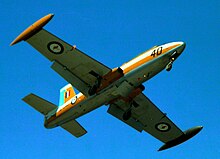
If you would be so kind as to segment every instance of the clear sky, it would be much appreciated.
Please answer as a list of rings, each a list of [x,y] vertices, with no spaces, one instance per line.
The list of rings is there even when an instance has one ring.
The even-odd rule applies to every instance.
[[[208,0],[148,1],[135,0],[131,1],[99,1],[72,0],[58,1],[2,0],[0,4],[1,10],[0,19],[1,23],[0,28],[1,58],[0,67],[1,99],[0,134],[0,146],[1,158],[20,158],[24,159],[29,158],[38,159],[63,158],[61,159],[76,158],[84,159],[91,158],[119,159],[148,158],[160,159],[167,158],[197,158],[201,159],[220,158],[220,152],[219,147],[220,143],[219,134],[220,110],[219,106],[220,92],[220,12],[220,0]],[[8,47],[11,41],[27,27],[48,13],[54,13],[55,17],[45,28],[71,44],[75,45],[81,50],[112,68],[119,66],[144,51],[156,45],[174,41],[186,41],[186,48],[182,55],[175,63],[171,72],[164,71],[144,84],[146,88],[144,93],[183,130],[202,124],[205,128],[196,136],[180,146],[161,152],[156,151],[163,143],[144,132],[139,133],[107,113],[107,107],[104,106],[78,119],[78,120],[89,132],[79,140],[60,128],[48,130],[43,127],[43,116],[20,100],[30,92],[32,92],[58,105],[59,91],[67,82],[63,79],[50,68],[51,63],[39,53],[26,43],[22,42],[12,47]]]

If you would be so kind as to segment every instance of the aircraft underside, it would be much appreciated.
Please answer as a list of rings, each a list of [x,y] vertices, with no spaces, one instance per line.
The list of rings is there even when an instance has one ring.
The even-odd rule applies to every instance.
[[[185,48],[185,42],[173,42],[153,47],[126,63],[119,67],[112,69],[87,55],[74,46],[67,43],[44,29],[43,28],[52,18],[54,14],[49,14],[37,21],[20,34],[11,44],[11,46],[21,41],[27,42],[49,60],[52,62],[51,68],[66,80],[69,84],[60,89],[60,97],[59,106],[52,103],[32,93],[24,97],[23,100],[44,116],[45,120],[44,126],[47,128],[52,128],[59,126],[76,137],[80,137],[88,133],[75,119],[103,105],[109,105],[108,113],[140,132],[145,131],[165,144],[158,151],[164,150],[182,143],[197,134],[202,129],[202,125],[190,129],[184,132],[178,127],[168,118],[167,114],[162,112],[150,99],[143,94],[144,87],[142,84],[150,79],[160,72],[165,69],[169,72],[172,68],[173,62],[179,57]],[[76,94],[73,87],[81,92]]]

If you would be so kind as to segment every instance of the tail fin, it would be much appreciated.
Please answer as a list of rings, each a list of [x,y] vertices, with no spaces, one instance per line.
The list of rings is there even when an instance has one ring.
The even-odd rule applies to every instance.
[[[70,99],[76,95],[74,90],[71,84],[67,84],[67,85],[60,89],[60,93],[59,106],[63,105],[65,103],[70,100]]]

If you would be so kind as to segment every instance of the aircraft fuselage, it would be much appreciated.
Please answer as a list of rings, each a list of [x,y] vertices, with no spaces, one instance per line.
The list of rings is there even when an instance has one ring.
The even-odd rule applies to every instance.
[[[119,67],[123,72],[123,76],[116,80],[110,84],[104,87],[100,87],[100,90],[93,95],[89,96],[88,98],[81,93],[78,94],[70,100],[63,105],[59,107],[55,110],[50,112],[45,118],[45,124],[44,124],[46,128],[52,128],[61,125],[66,122],[79,117],[105,104],[106,105],[110,104],[111,102],[120,98],[129,102],[131,99],[125,98],[129,96],[137,96],[142,90],[142,83],[148,80],[160,72],[170,64],[172,67],[172,62],[181,54],[185,47],[185,42],[173,42],[169,43],[163,45],[157,46],[150,49],[128,62]]]

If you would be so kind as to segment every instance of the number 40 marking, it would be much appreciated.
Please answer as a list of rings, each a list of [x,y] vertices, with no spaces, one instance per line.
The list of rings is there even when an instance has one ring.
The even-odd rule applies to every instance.
[[[156,50],[155,48],[151,54],[151,56],[156,57],[154,56],[159,56],[162,52],[162,47],[158,47]]]

